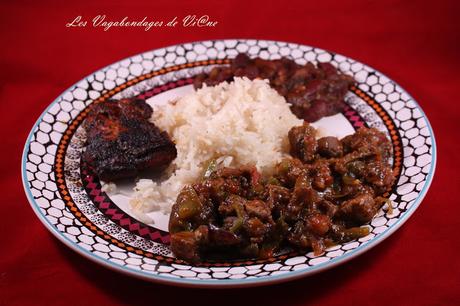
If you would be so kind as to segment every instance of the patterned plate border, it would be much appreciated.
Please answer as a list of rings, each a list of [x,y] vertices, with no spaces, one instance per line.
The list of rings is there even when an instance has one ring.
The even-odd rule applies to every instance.
[[[24,149],[22,166],[23,180],[25,190],[32,207],[41,220],[51,232],[67,245],[87,257],[108,267],[149,280],[156,280],[176,284],[191,286],[204,286],[208,285],[221,286],[237,286],[258,285],[292,279],[308,274],[315,273],[336,265],[348,260],[360,254],[380,242],[387,237],[406,221],[415,210],[423,198],[431,182],[434,171],[436,160],[436,150],[433,132],[426,117],[413,99],[395,83],[390,81],[386,76],[370,68],[352,60],[330,52],[305,46],[281,42],[267,41],[243,40],[228,40],[226,41],[209,41],[187,44],[156,50],[135,56],[107,67],[89,76],[82,81],[73,86],[61,96],[52,103],[45,111],[34,126],[28,138]],[[385,82],[380,85],[378,78],[387,79],[386,83],[390,83],[399,94],[405,96],[404,101],[390,101],[395,103],[390,104],[403,104],[399,109],[406,108],[411,103],[411,121],[417,112],[417,118],[423,121],[424,127],[428,131],[424,134],[427,138],[431,147],[431,153],[428,168],[427,168],[425,180],[419,183],[423,183],[418,195],[415,199],[411,199],[411,204],[405,213],[376,237],[370,240],[362,245],[328,261],[296,271],[290,271],[286,274],[280,275],[270,274],[260,278],[254,278],[248,277],[243,280],[226,279],[217,281],[204,279],[196,280],[184,278],[174,278],[170,275],[153,274],[125,265],[118,264],[105,259],[94,251],[90,252],[84,248],[68,235],[63,233],[53,222],[56,218],[48,210],[44,210],[43,197],[37,199],[36,190],[39,189],[36,185],[44,187],[48,182],[46,178],[41,177],[37,178],[34,173],[33,176],[27,166],[33,169],[34,164],[46,168],[47,160],[52,151],[57,149],[55,145],[45,147],[37,145],[35,141],[41,131],[43,123],[47,120],[46,116],[50,111],[53,112],[53,107],[60,102],[73,90],[74,92],[81,87],[81,83],[98,77],[98,73],[105,72],[117,67],[121,63],[135,59],[143,56],[153,58],[157,52],[160,57],[172,48],[183,48],[187,49],[187,45],[191,46],[198,54],[203,50],[215,44],[227,44],[235,46],[234,50],[245,52],[249,49],[249,51],[255,46],[265,46],[265,49],[260,52],[273,52],[273,47],[280,51],[278,54],[291,56],[295,58],[294,53],[289,54],[290,51],[298,49],[308,52],[313,52],[316,54],[314,60],[327,60],[328,57],[345,59],[345,63],[352,65],[359,65],[369,72],[369,76],[374,75],[376,79],[375,84],[371,84],[370,78],[360,85],[358,90],[372,93],[377,85],[381,87],[386,86]],[[37,150],[42,154],[43,160],[32,161],[28,160],[30,151],[35,154]],[[412,152],[420,148],[413,146],[405,137],[403,140],[405,148],[412,148]],[[378,101],[383,99],[376,93],[374,97],[382,106],[388,101]],[[110,91],[101,92],[100,98],[108,98]],[[390,112],[393,112],[392,117],[398,117],[395,111],[391,110],[391,105],[389,105]],[[145,262],[146,265],[150,264],[138,255],[138,260]],[[127,87],[134,85],[132,81],[127,81]],[[218,270],[214,270],[213,273],[218,280]],[[403,155],[411,157],[410,150]],[[197,59],[201,56],[206,58],[206,55],[200,54]],[[407,168],[414,162],[409,161]],[[339,66],[342,70],[347,70],[346,68]],[[94,99],[99,98],[94,96],[89,98]],[[42,174],[42,168],[37,174]],[[49,175],[48,179],[55,179]],[[36,182],[41,181],[34,185],[32,181]],[[218,59],[215,64],[220,64]],[[175,269],[181,269],[181,267],[175,267]],[[49,200],[54,202],[55,198]],[[183,64],[185,68],[188,64]],[[355,71],[352,66],[351,71]],[[401,130],[401,125],[397,127]],[[29,161],[29,165],[25,164]],[[404,162],[406,165],[406,158]]]

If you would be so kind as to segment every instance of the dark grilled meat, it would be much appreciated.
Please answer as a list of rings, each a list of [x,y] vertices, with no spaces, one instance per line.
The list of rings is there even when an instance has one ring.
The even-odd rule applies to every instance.
[[[303,119],[309,122],[314,122],[325,116],[329,116],[342,112],[345,106],[344,98],[349,88],[355,84],[355,80],[350,76],[343,73],[331,64],[326,62],[315,65],[311,62],[301,65],[290,59],[284,58],[273,60],[267,60],[260,58],[250,59],[247,54],[239,53],[231,62],[230,66],[213,68],[208,74],[203,73],[196,76],[194,82],[195,88],[200,88],[204,84],[209,86],[213,86],[225,81],[232,81],[234,77],[240,77],[245,76],[252,80],[257,78],[268,79],[271,87],[278,91],[279,94],[285,97],[287,102],[291,104],[291,110],[298,118]]]
[[[112,100],[92,105],[84,125],[87,135],[87,147],[82,157],[83,161],[91,165],[98,176],[104,181],[108,181],[135,176],[140,170],[149,169],[160,171],[167,167],[177,155],[175,145],[166,132],[162,132],[152,123],[148,121],[154,110],[142,99],[123,99],[121,100]]]

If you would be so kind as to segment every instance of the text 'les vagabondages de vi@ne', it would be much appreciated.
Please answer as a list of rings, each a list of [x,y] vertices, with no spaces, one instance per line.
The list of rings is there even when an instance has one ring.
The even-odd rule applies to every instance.
[[[103,29],[104,31],[108,31],[113,28],[142,28],[145,32],[155,28],[168,27],[166,28],[176,27],[193,28],[197,27],[201,28],[206,27],[215,27],[218,25],[218,21],[214,20],[208,15],[188,15],[182,18],[177,16],[168,20],[162,20],[151,18],[145,16],[142,18],[131,18],[127,16],[117,19],[112,19],[104,15],[98,15],[90,19],[85,18],[80,15],[75,17],[72,21],[66,23],[66,27],[71,28],[83,28],[90,27]]]

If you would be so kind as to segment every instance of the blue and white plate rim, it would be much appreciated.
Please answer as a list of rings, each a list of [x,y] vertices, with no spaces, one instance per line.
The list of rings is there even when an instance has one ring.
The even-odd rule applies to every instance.
[[[408,220],[418,207],[423,200],[431,184],[435,172],[437,156],[436,143],[434,133],[430,123],[426,115],[416,100],[397,83],[379,71],[369,66],[365,65],[376,73],[389,79],[405,93],[417,107],[426,121],[430,133],[431,145],[431,166],[427,176],[425,184],[412,205],[404,215],[382,233],[365,244],[360,246],[341,256],[332,259],[328,261],[302,270],[294,271],[280,275],[268,276],[260,278],[237,280],[239,279],[211,280],[202,279],[198,280],[177,278],[161,275],[154,275],[135,269],[117,264],[97,256],[76,244],[55,227],[45,216],[39,207],[32,194],[28,184],[25,165],[30,143],[34,132],[44,116],[54,104],[56,104],[63,95],[75,87],[81,80],[72,85],[54,100],[42,113],[33,126],[27,138],[23,151],[21,166],[22,180],[24,189],[28,200],[33,210],[39,219],[52,234],[60,241],[73,250],[92,261],[115,271],[149,281],[153,281],[168,284],[187,287],[211,287],[215,288],[230,287],[243,287],[267,285],[297,279],[308,275],[312,275],[344,263],[356,257],[374,247],[386,239],[404,224]],[[282,43],[300,45],[295,43],[280,41],[252,39],[231,39],[231,41],[264,41],[268,43]],[[146,53],[169,48],[175,45],[162,48],[156,49],[130,56],[117,62],[121,62]],[[191,44],[209,42],[225,42],[226,40],[217,39],[213,40],[198,41],[185,43],[179,45]],[[82,80],[108,68],[114,64],[110,64],[86,76]],[[325,51],[326,53],[341,55],[324,49],[303,45],[303,46]],[[354,62],[359,62],[349,57],[345,56],[344,57]]]

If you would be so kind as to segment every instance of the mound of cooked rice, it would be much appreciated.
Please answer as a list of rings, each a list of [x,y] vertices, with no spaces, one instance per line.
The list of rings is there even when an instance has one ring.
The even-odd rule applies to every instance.
[[[302,125],[302,121],[293,115],[285,99],[269,86],[268,81],[236,78],[234,82],[220,84],[213,87],[204,87],[173,102],[160,106],[155,106],[152,121],[161,129],[167,131],[176,144],[178,154],[162,180],[156,182],[151,180],[141,179],[134,188],[134,194],[130,203],[135,213],[140,214],[160,209],[168,213],[183,185],[194,182],[201,177],[212,159],[217,159],[227,166],[238,166],[252,163],[264,174],[269,174],[274,170],[274,166],[287,154],[289,149],[287,135],[292,126]]]

